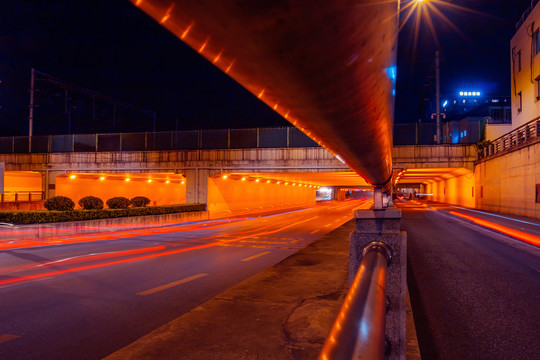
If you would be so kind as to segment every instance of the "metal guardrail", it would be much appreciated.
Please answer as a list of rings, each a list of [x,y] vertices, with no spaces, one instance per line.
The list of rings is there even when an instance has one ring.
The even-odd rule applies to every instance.
[[[490,142],[478,150],[477,160],[480,160],[494,156],[500,153],[510,151],[521,146],[526,143],[532,141],[540,136],[540,116],[508,133]]]
[[[181,131],[130,133],[87,134],[54,135],[32,136],[22,136],[0,137],[0,154],[23,153],[91,152],[130,151],[188,150],[207,149],[275,148],[292,147],[318,147],[319,145],[298,129],[293,127],[280,127],[278,128],[261,128]]]
[[[390,250],[383,242],[373,242],[365,247],[362,254],[362,261],[336,320],[319,356],[318,360],[338,360],[355,359],[378,360],[383,359],[385,352],[385,320],[387,307],[386,288],[386,272],[391,256]]]
[[[36,201],[40,201],[45,199],[45,195],[43,191],[21,191],[15,192],[11,191],[7,191],[0,195],[0,203],[13,202],[21,202]]]
[[[516,30],[517,31],[525,21],[532,11],[533,8],[535,7],[539,0],[531,0],[530,6],[524,11],[520,19],[516,24],[515,28]]]

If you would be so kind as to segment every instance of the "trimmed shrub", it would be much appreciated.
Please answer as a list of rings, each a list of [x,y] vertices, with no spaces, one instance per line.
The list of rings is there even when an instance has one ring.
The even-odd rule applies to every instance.
[[[79,206],[86,210],[98,210],[103,209],[104,205],[103,201],[99,198],[94,196],[88,196],[81,198],[78,202]]]
[[[148,199],[147,197],[139,196],[138,196],[131,199],[131,203],[133,207],[144,207],[150,203],[150,199]]]
[[[131,205],[131,201],[128,199],[124,197],[115,197],[111,198],[106,201],[107,206],[111,209],[126,209]]]
[[[56,196],[46,200],[44,203],[44,206],[47,210],[52,211],[70,211],[74,209],[75,205],[75,203],[70,198],[62,196]]]
[[[105,209],[90,211],[77,209],[72,211],[46,211],[42,210],[22,211],[0,211],[0,222],[19,224],[51,223],[58,222],[88,220],[149,215],[158,215],[174,213],[206,211],[206,204],[185,204],[181,205],[171,205],[121,209]]]

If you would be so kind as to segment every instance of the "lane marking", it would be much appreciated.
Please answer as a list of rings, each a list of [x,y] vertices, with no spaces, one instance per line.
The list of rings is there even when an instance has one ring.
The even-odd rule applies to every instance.
[[[144,296],[153,294],[157,292],[161,291],[192,281],[206,276],[210,274],[207,273],[202,273],[195,275],[176,281],[163,285],[153,288],[136,294]]]
[[[1,334],[0,337],[0,344],[5,343],[7,342],[21,337],[22,336],[11,334]]]
[[[268,251],[264,252],[254,255],[253,256],[242,259],[241,261],[249,261],[262,256],[270,253],[271,252]]]
[[[310,233],[310,234],[314,234],[320,231],[318,228],[317,230],[315,230],[311,232]]]
[[[332,225],[330,222],[329,224],[328,224],[322,227],[328,227]]]

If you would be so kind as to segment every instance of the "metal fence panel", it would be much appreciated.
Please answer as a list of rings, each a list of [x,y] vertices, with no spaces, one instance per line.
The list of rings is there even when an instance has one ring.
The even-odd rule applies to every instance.
[[[157,132],[155,133],[147,133],[147,150],[172,150],[171,132]]]
[[[257,148],[257,129],[230,129],[230,148],[232,149],[253,148]]]
[[[51,137],[51,152],[69,152],[73,151],[73,136],[71,135],[54,135],[52,136]]]
[[[296,128],[290,128],[289,133],[289,147],[318,147],[319,145],[314,141],[306,135]]]
[[[45,135],[46,136],[33,136],[32,138],[31,145],[31,149],[32,153],[45,153],[49,152],[49,136]]]
[[[199,139],[199,130],[192,130],[190,131],[175,131],[173,134],[173,150],[191,150],[198,149]]]
[[[29,153],[29,137],[25,136],[17,136],[13,138],[14,143],[13,148],[13,152],[16,153]]]
[[[202,144],[201,149],[228,149],[228,130],[203,130],[201,136]]]
[[[0,137],[0,153],[5,154],[11,154],[13,151],[13,137],[9,136],[11,137]]]
[[[284,127],[280,128],[263,128],[259,129],[259,147],[264,148],[280,148],[287,147],[287,128]]]
[[[123,151],[146,151],[146,146],[145,133],[126,133],[122,135],[122,147],[121,147]]]
[[[393,141],[395,145],[409,145],[416,144],[416,124],[396,124],[394,126]]]
[[[120,151],[120,138],[121,138],[120,134],[98,134],[98,151]]]
[[[74,136],[74,151],[79,152],[95,152],[96,150],[96,135],[94,134],[80,134]]]

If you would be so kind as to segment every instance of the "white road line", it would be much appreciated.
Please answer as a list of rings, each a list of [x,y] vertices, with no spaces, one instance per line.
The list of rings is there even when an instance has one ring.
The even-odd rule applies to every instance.
[[[249,261],[259,257],[267,254],[271,252],[268,251],[266,252],[264,252],[254,255],[253,256],[242,259],[241,261]]]
[[[330,222],[329,224],[328,224],[322,227],[328,227],[332,225]]]
[[[19,335],[9,334],[1,334],[0,337],[0,344],[5,343],[12,340],[19,338],[21,337]]]
[[[310,233],[310,234],[314,234],[320,231],[318,228],[317,230],[315,230],[311,232]]]
[[[185,283],[210,275],[206,273],[202,273],[195,275],[176,281],[163,285],[153,288],[136,294],[144,296],[153,294],[157,292],[171,288],[179,285]]]

